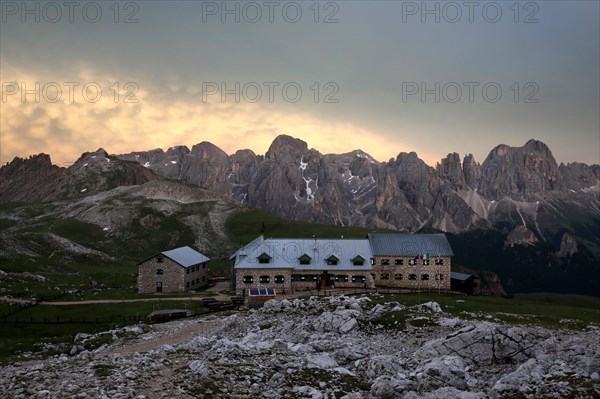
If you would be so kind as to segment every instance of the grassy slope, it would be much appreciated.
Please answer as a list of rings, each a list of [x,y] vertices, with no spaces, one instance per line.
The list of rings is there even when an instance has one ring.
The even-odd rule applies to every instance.
[[[236,244],[241,245],[248,243],[257,237],[261,232],[261,227],[264,222],[264,234],[266,237],[287,238],[305,238],[315,236],[319,238],[330,238],[343,236],[347,238],[364,238],[369,232],[376,231],[391,231],[384,229],[361,227],[330,225],[326,225],[285,219],[258,209],[246,208],[230,217],[226,224],[226,231],[231,241]]]
[[[464,319],[485,320],[503,323],[540,326],[550,328],[558,328],[582,330],[591,324],[600,325],[600,298],[570,295],[545,293],[541,294],[525,294],[517,295],[513,298],[487,297],[459,297],[452,295],[418,294],[385,296],[374,299],[374,303],[389,302],[395,300],[402,304],[410,306],[430,301],[439,302],[446,316],[457,316]],[[375,321],[380,324],[390,326],[396,321],[406,321],[413,315],[408,312],[399,312],[395,314],[388,314]],[[401,322],[399,327],[403,327]]]
[[[19,353],[35,351],[39,344],[49,343],[58,344],[68,344],[67,351],[71,348],[73,337],[80,332],[93,333],[124,325],[135,323],[154,310],[167,309],[191,309],[196,313],[201,313],[206,311],[198,301],[179,301],[157,301],[108,304],[58,306],[42,305],[32,306],[3,317],[6,322],[1,324],[0,333],[0,364],[14,360]],[[0,313],[4,314],[14,311],[16,307],[3,304],[0,308]],[[23,320],[27,323],[18,323]]]

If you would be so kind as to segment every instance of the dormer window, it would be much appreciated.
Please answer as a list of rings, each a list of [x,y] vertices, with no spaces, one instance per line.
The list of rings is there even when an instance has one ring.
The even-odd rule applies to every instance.
[[[266,264],[270,263],[272,257],[265,253],[263,253],[257,257],[258,260],[260,264]]]
[[[311,261],[312,258],[306,254],[303,254],[302,256],[298,258],[299,260],[300,265],[309,265]]]
[[[351,259],[351,262],[352,260],[354,266],[363,266],[365,261],[365,259],[359,255],[358,255]]]
[[[329,257],[325,259],[327,265],[337,265],[339,260],[338,258],[333,255],[330,255]]]

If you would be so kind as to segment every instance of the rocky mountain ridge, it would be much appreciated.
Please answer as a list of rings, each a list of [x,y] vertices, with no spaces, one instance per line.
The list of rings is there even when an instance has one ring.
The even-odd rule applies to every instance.
[[[201,142],[190,149],[182,146],[110,156],[103,150],[85,154],[69,168],[59,168],[51,164],[49,156],[41,154],[26,160],[18,158],[0,169],[0,202],[49,200],[84,196],[122,185],[133,185],[163,178],[188,183],[229,196],[243,204],[262,209],[290,219],[333,224],[392,228],[406,233],[429,229],[452,233],[500,227],[509,231],[519,226],[535,236],[526,241],[554,242],[557,248],[564,232],[575,230],[563,216],[575,212],[593,220],[600,220],[600,166],[575,163],[558,165],[549,148],[538,140],[529,140],[523,147],[512,147],[502,144],[495,147],[481,165],[470,154],[461,159],[458,153],[450,153],[434,167],[429,166],[414,153],[402,153],[387,162],[378,162],[360,149],[344,154],[323,154],[299,139],[284,135],[276,137],[264,157],[249,150],[239,150],[230,156],[211,143]],[[592,233],[600,242],[600,233],[593,227]]]
[[[121,186],[139,185],[151,181],[163,179],[159,175],[135,162],[125,161],[109,155],[104,149],[100,148],[96,151],[83,153],[77,161],[67,168],[51,164],[50,155],[44,154],[33,155],[27,159],[16,158],[11,162],[0,168],[0,203],[7,202],[33,202],[52,201],[61,199],[82,197],[99,193]]]
[[[190,149],[180,146],[171,148],[165,152],[161,150],[118,155],[120,159],[135,160],[165,177],[184,181],[226,194],[245,204],[263,209],[287,218],[335,224],[385,227],[411,232],[427,227],[446,232],[458,233],[479,228],[489,228],[501,222],[527,227],[542,240],[553,238],[560,223],[556,216],[557,200],[575,203],[600,217],[600,166],[575,163],[558,165],[549,148],[538,140],[529,140],[523,147],[496,146],[481,165],[470,154],[461,159],[457,153],[450,153],[434,167],[429,166],[414,153],[402,153],[387,162],[379,162],[359,149],[345,154],[323,154],[315,149],[309,149],[306,142],[283,134],[275,139],[264,157],[249,150],[241,150],[230,156],[212,144],[203,142]]]

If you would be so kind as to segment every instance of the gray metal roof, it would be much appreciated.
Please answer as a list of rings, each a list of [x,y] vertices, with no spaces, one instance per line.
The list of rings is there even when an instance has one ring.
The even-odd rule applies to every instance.
[[[207,262],[209,258],[197,251],[188,246],[177,248],[172,250],[161,252],[161,254],[165,256],[179,264],[184,267],[188,267],[202,263]]]
[[[416,256],[429,253],[432,256],[455,256],[446,237],[444,234],[409,234],[387,233],[369,233],[368,237],[371,247],[374,256]]]
[[[468,278],[475,277],[474,275],[464,273],[456,272],[451,272],[451,279],[453,279],[463,281],[467,280]]]
[[[370,270],[371,249],[368,240],[363,239],[279,239],[268,238],[259,243],[255,240],[249,245],[237,252],[236,269],[264,269],[285,268],[299,270],[326,270],[330,271],[341,270]],[[259,263],[257,258],[264,253],[268,254],[272,258],[269,263]],[[358,255],[362,256],[365,260],[364,265],[354,265],[352,260]],[[299,259],[304,254],[308,255],[311,259],[309,265],[301,264]],[[326,259],[333,255],[338,259],[338,265],[328,265]]]
[[[230,256],[229,260],[233,260],[234,259],[239,255],[240,255],[244,256],[248,254],[248,252],[252,251],[261,244],[264,240],[264,238],[262,234],[255,239],[241,248],[232,255]]]

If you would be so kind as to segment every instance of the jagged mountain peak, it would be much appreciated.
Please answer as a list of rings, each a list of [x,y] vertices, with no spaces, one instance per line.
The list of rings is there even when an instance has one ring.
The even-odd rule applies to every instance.
[[[223,157],[223,156],[227,157],[227,154],[221,149],[215,145],[207,141],[203,141],[197,144],[192,147],[191,154],[196,156],[200,156],[202,158],[207,158],[213,156],[219,156]]]
[[[268,159],[276,159],[283,156],[290,155],[303,154],[308,152],[308,146],[306,142],[300,139],[287,135],[278,135],[271,144],[265,156]]]
[[[40,153],[26,158],[15,157],[13,160],[0,168],[0,202],[19,201],[43,201],[48,197],[53,195],[60,180],[64,174],[66,169],[52,164],[50,156],[44,153]]]
[[[496,147],[492,150],[482,165],[482,178],[479,185],[484,196],[489,199],[498,200],[504,197],[508,197],[518,200],[532,201],[543,198],[548,191],[560,190],[563,186],[557,163],[547,145],[540,141],[531,139],[521,147],[511,147],[503,144]]]
[[[34,165],[52,166],[51,156],[43,152],[38,154],[31,155],[26,158],[22,158],[17,156],[11,161],[5,164],[6,167],[10,166],[15,167],[18,165],[26,165],[30,167]]]
[[[180,151],[189,152],[189,148],[185,145],[176,145],[168,148],[167,152]]]
[[[414,152],[402,152],[388,162],[378,162],[359,148],[344,154],[322,154],[314,149],[310,149],[305,141],[288,135],[280,135],[274,139],[265,156],[257,155],[252,150],[239,150],[230,155],[211,143],[203,141],[193,146],[191,151],[185,146],[170,147],[166,152],[160,149],[114,156],[103,155],[101,148],[72,166],[66,174],[75,176],[67,186],[73,186],[68,196],[105,188],[108,181],[111,185],[136,184],[160,176],[193,184],[231,197],[244,204],[260,208],[289,218],[327,223],[380,226],[412,231],[426,227],[433,227],[444,231],[455,232],[495,223],[497,218],[513,223],[511,206],[520,201],[532,203],[532,214],[536,212],[536,202],[558,195],[587,195],[589,189],[600,182],[600,169],[581,164],[558,167],[550,151],[545,144],[537,140],[530,140],[521,147],[512,147],[503,144],[494,148],[483,164],[477,163],[472,154],[466,154],[462,160],[458,152],[451,152],[433,168],[426,163]],[[128,178],[96,181],[85,177],[94,169],[97,175],[119,176]],[[118,163],[118,159],[138,162],[134,166]],[[47,159],[41,162],[47,166],[51,162]],[[66,185],[63,178],[57,186]],[[512,201],[499,203],[506,198]],[[562,183],[569,178],[572,182]]]
[[[545,143],[536,139],[529,139],[524,145],[519,147],[515,147],[504,144],[500,144],[493,148],[488,157],[495,155],[501,157],[506,156],[512,153],[519,152],[527,151],[541,153],[548,155],[554,159],[554,158],[550,149]]]

